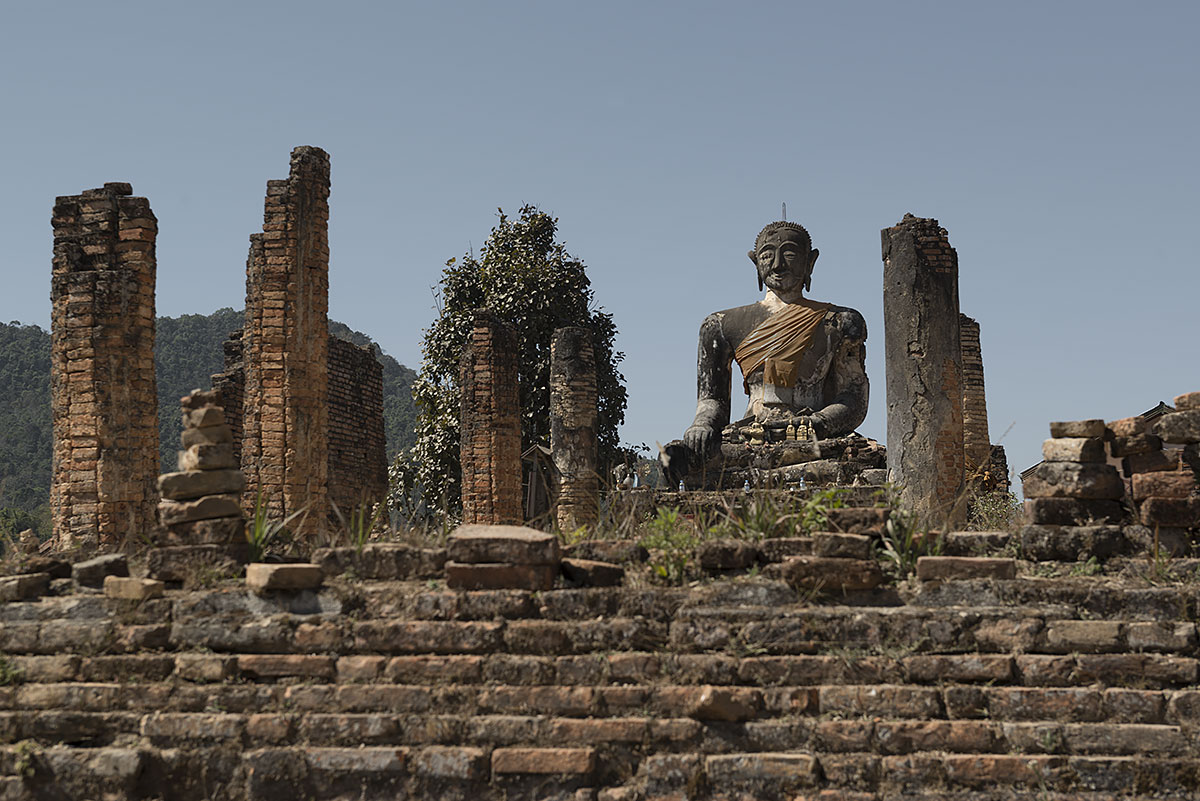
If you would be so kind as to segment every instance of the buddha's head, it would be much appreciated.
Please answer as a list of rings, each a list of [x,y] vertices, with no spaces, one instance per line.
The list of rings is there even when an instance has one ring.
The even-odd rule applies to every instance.
[[[805,228],[797,223],[784,221],[770,223],[757,235],[755,249],[747,254],[756,265],[760,290],[765,286],[778,294],[792,294],[801,287],[805,290],[809,289],[813,267],[819,254],[818,250],[811,247],[811,239]]]

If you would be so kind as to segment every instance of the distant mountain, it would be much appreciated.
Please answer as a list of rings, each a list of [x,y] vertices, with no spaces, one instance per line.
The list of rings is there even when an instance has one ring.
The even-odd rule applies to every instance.
[[[39,327],[14,322],[0,325],[0,536],[33,527],[43,538],[49,534],[49,490],[51,475],[50,334]],[[180,432],[178,399],[196,387],[211,387],[211,375],[223,369],[223,344],[230,332],[243,326],[244,313],[225,307],[209,315],[184,315],[178,318],[158,317],[156,325],[156,368],[159,403],[159,440],[160,462],[164,471],[174,470]],[[370,347],[383,366],[384,415],[388,459],[414,442],[415,409],[410,392],[416,373],[385,354],[371,338],[337,321],[329,321],[330,333],[357,345]]]

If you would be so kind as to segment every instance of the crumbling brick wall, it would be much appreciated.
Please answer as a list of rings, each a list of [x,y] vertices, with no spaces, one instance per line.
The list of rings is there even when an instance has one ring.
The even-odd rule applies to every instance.
[[[242,463],[247,479],[246,506],[252,508],[260,490],[272,515],[281,516],[306,508],[303,534],[324,529],[329,513],[327,488],[328,454],[328,236],[329,156],[318,148],[305,146],[292,151],[289,179],[268,181],[262,234],[252,235],[247,267],[246,324],[243,335],[245,374]]]
[[[128,183],[108,183],[102,188],[57,198],[53,213],[54,248],[51,292],[53,448],[52,521],[55,540],[62,549],[78,545],[109,549],[148,537],[156,519],[158,454],[157,395],[154,360],[157,221],[146,198],[133,196]]]
[[[518,355],[515,334],[489,311],[481,310],[475,313],[473,332],[460,362],[462,501],[464,523],[499,524],[520,524],[522,520],[521,495],[521,436],[518,373]]]
[[[327,372],[329,377],[328,420],[329,459],[327,472],[329,498],[346,515],[364,501],[373,503],[386,497],[387,487],[386,439],[383,416],[382,366],[371,351],[330,335],[328,343],[329,362]],[[245,374],[241,330],[232,333],[224,345],[225,370],[212,376],[213,388],[221,393],[227,422],[233,431],[235,440],[235,454],[240,459],[244,420],[244,396]]]
[[[329,433],[328,495],[330,499],[348,519],[351,510],[363,503],[375,503],[385,499],[387,491],[386,446],[383,418],[383,389],[382,366],[370,349],[331,336],[328,343],[329,359]]]

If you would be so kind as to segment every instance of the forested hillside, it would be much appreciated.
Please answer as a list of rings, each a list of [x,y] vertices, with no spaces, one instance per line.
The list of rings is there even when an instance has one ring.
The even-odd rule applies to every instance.
[[[0,325],[0,536],[33,527],[43,538],[49,534],[49,490],[51,473],[50,334],[39,327],[15,322]],[[211,387],[211,375],[223,369],[223,344],[230,332],[242,326],[244,313],[226,307],[211,314],[157,318],[156,367],[159,402],[159,455],[164,470],[174,470],[180,427],[178,399],[192,389]],[[383,367],[385,429],[389,462],[398,450],[412,444],[415,413],[410,388],[416,373],[382,352],[375,341],[339,322],[330,321],[330,333],[355,344],[372,348]]]

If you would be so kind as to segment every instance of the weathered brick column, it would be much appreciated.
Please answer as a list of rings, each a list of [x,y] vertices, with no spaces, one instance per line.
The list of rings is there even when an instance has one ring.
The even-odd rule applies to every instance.
[[[514,332],[486,309],[475,312],[473,332],[460,360],[462,501],[464,524],[520,524],[523,520],[521,501],[521,438],[517,341]]]
[[[597,385],[595,361],[590,332],[583,327],[568,327],[555,330],[551,344],[550,403],[551,453],[560,479],[556,516],[558,526],[561,531],[573,531],[583,526],[592,526],[597,522],[599,482],[597,471]]]
[[[902,503],[934,525],[961,523],[965,516],[963,403],[957,253],[949,244],[947,232],[933,219],[923,219],[907,214],[897,226],[881,231],[884,266],[884,310],[887,404],[887,441],[888,465],[892,480],[900,487]]]
[[[52,327],[53,478],[51,496],[53,532],[59,547],[85,546],[110,550],[146,539],[155,524],[158,462],[157,395],[154,362],[157,221],[145,197],[133,197],[128,183],[108,183],[102,188],[57,198],[53,213]]]
[[[963,314],[959,314],[962,369],[962,397],[964,440],[965,480],[976,485],[981,485],[991,463],[992,451],[989,432],[983,367],[981,351],[979,322]]]
[[[274,517],[308,509],[301,535],[321,531],[328,525],[329,507],[327,491],[328,451],[328,243],[327,236],[330,169],[328,154],[316,147],[297,147],[292,153],[289,179],[268,182],[263,232],[252,236],[247,268],[247,302],[243,346],[245,375],[241,464],[248,480],[244,503],[250,513],[260,490]]]

